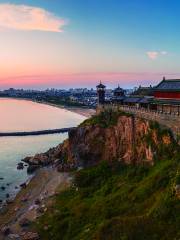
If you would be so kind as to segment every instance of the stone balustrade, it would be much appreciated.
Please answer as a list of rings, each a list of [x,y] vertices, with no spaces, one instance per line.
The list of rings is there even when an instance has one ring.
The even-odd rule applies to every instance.
[[[160,124],[169,128],[170,128],[175,136],[180,136],[180,115],[173,114],[163,113],[159,111],[155,111],[147,109],[142,108],[138,108],[133,106],[120,105],[106,104],[108,105],[104,105],[100,106],[98,111],[111,109],[117,110],[121,110],[129,113],[133,113],[135,116],[149,120],[156,121],[160,123]]]

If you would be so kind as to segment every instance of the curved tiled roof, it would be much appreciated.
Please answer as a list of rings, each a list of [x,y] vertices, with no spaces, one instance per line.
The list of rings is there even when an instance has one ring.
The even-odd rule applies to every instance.
[[[180,91],[180,79],[174,79],[170,80],[164,80],[159,83],[154,89],[156,91],[162,90],[163,91],[167,91],[165,90],[172,91]]]
[[[114,92],[124,92],[124,90],[118,86],[118,87],[114,89]]]
[[[99,88],[105,88],[107,87],[100,82],[100,84],[95,87]]]

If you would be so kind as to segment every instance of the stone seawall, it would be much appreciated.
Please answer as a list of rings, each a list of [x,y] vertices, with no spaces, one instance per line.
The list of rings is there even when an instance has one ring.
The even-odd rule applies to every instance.
[[[0,132],[0,137],[6,137],[21,136],[33,136],[53,134],[61,133],[65,133],[70,131],[74,129],[74,127],[70,127],[72,128],[67,128],[55,129],[43,130],[37,131],[21,132]]]

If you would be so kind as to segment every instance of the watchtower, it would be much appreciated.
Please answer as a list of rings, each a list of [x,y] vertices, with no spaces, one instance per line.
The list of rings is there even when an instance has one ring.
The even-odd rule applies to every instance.
[[[96,86],[97,90],[98,98],[98,104],[104,104],[105,102],[105,92],[106,86],[101,83],[101,82],[100,80],[100,84]]]

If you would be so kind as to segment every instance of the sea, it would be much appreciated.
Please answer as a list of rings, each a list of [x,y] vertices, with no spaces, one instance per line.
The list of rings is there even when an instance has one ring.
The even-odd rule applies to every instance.
[[[0,132],[11,132],[34,131],[52,129],[71,127],[75,127],[87,118],[83,116],[78,114],[67,110],[63,108],[59,108],[26,100],[22,100],[6,98],[0,98]],[[16,195],[20,188],[19,185],[27,181],[31,176],[27,174],[26,166],[23,170],[17,170],[17,165],[21,160],[27,156],[31,156],[37,153],[41,153],[47,151],[49,148],[54,147],[61,143],[68,137],[67,133],[60,134],[44,135],[40,136],[6,137],[0,137],[0,200],[4,201],[7,197],[12,198]]]

